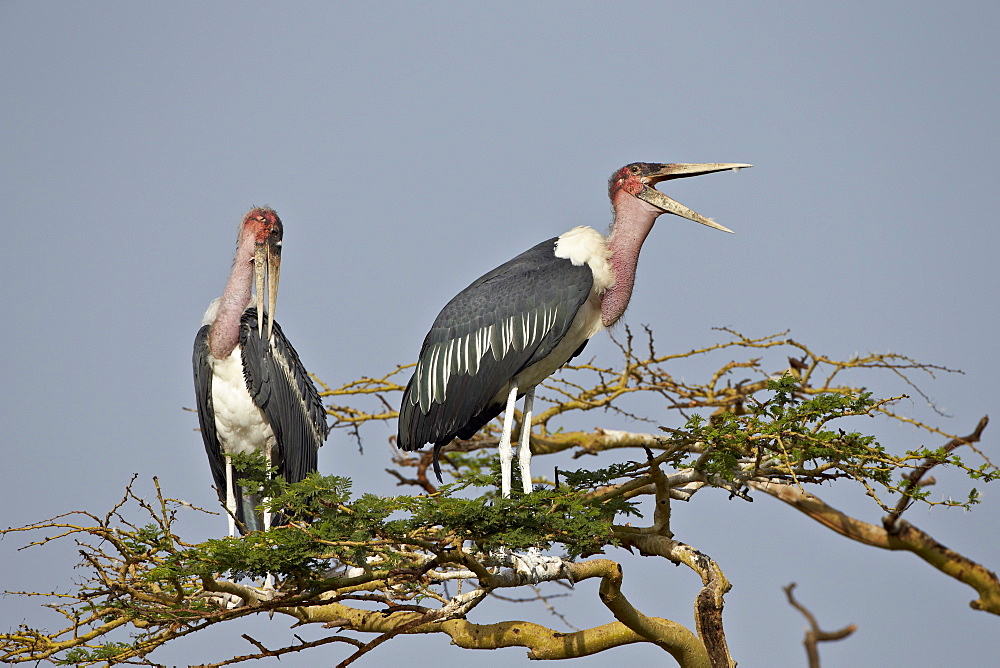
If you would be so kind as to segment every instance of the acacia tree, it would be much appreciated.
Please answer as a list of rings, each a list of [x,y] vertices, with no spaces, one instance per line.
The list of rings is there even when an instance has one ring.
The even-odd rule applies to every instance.
[[[410,493],[387,497],[353,493],[349,479],[315,474],[295,485],[267,479],[264,463],[250,458],[237,462],[248,484],[254,480],[293,521],[271,531],[190,544],[179,535],[179,511],[190,506],[158,492],[153,500],[142,499],[129,485],[120,503],[103,515],[80,510],[0,534],[40,534],[25,547],[38,548],[54,540],[76,540],[87,575],[72,593],[11,592],[26,597],[49,597],[48,606],[65,616],[62,629],[19,628],[0,636],[0,658],[6,662],[156,665],[156,648],[207,627],[262,613],[279,614],[332,630],[324,638],[272,648],[244,635],[254,648],[249,654],[218,659],[216,666],[310,650],[324,644],[344,644],[342,667],[395,637],[410,634],[440,634],[463,649],[527,648],[530,659],[563,659],[604,652],[628,643],[649,642],[671,655],[680,666],[732,666],[721,613],[730,582],[712,557],[672,533],[670,516],[678,501],[690,501],[704,488],[721,488],[738,499],[768,493],[844,537],[877,548],[908,551],[977,592],[971,607],[1000,616],[1000,582],[992,571],[945,547],[903,517],[913,503],[969,507],[977,502],[977,489],[963,490],[964,500],[932,501],[924,488],[939,465],[964,472],[971,481],[990,482],[1000,472],[977,446],[988,419],[983,418],[967,436],[956,436],[896,412],[901,396],[879,398],[859,388],[886,372],[905,379],[917,393],[917,374],[951,371],[894,354],[868,354],[839,362],[781,334],[754,339],[723,329],[725,342],[679,354],[658,355],[648,329],[639,344],[627,328],[619,345],[623,357],[611,367],[588,362],[568,367],[542,387],[543,410],[534,418],[532,446],[536,456],[569,453],[575,458],[606,451],[621,451],[620,462],[600,469],[556,469],[552,479],[536,478],[535,492],[504,499],[495,494],[497,429],[488,429],[441,452],[450,483],[439,486],[430,476],[431,452],[396,453],[388,473]],[[477,606],[488,597],[547,581],[578,581],[598,579],[598,601],[607,611],[607,624],[568,633],[522,621],[477,619]],[[687,567],[702,583],[694,602],[694,628],[636,609],[621,592],[625,566],[601,555],[607,546],[627,547],[635,556]],[[359,434],[367,422],[393,420],[405,365],[384,376],[323,388],[335,426]],[[572,413],[599,409],[624,412],[629,394],[652,394],[662,409],[657,433],[560,430]],[[808,490],[819,483],[858,486],[885,513],[880,526],[847,516]],[[849,429],[858,415],[908,422],[923,431],[936,447],[886,447],[870,435]],[[817,642],[850,634],[851,628],[827,634],[794,598],[789,585],[786,594],[811,622],[806,641],[813,662]],[[700,384],[679,380],[671,371],[680,359],[716,369]],[[275,590],[253,585],[268,572],[279,577]],[[653,511],[643,518],[639,501],[652,498]],[[559,558],[526,559],[543,548]]]

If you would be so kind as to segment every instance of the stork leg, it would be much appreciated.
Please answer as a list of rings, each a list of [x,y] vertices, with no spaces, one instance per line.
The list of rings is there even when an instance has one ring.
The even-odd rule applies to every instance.
[[[529,548],[526,554],[517,554],[504,547],[492,553],[493,558],[501,565],[512,567],[527,578],[529,582],[536,583],[547,580],[569,578],[567,567],[560,558],[543,555],[538,547]],[[503,429],[499,446],[501,467],[501,491],[504,498],[509,497],[511,490],[511,473],[513,454],[511,441],[512,423],[518,389],[515,385],[510,391],[504,415]],[[521,471],[523,489],[526,494],[532,491],[530,468],[530,438],[534,393],[534,387],[526,392],[522,417],[521,434],[518,449],[519,464]]]
[[[263,514],[263,529],[266,531],[270,529],[273,519],[273,513],[269,510],[266,504]],[[267,573],[264,584],[265,591],[274,589],[275,579],[273,574]],[[270,469],[272,462],[272,448],[266,448],[265,455],[268,469]],[[262,497],[262,500],[266,503],[269,499]]]
[[[226,507],[228,511],[228,515],[229,537],[236,537],[236,526],[235,519],[237,508],[234,486],[234,471],[232,463],[229,457],[226,457]]]
[[[502,434],[498,448],[501,468],[501,492],[503,498],[508,498],[511,492],[512,470],[513,450],[511,440],[511,435],[513,423],[513,415],[517,397],[518,389],[516,385],[511,388],[508,398],[504,415]]]
[[[534,394],[534,386],[525,393],[521,429],[521,435],[518,450],[519,465],[521,474],[523,490],[525,494],[529,494],[533,489],[530,468],[531,453],[530,446],[530,440]]]
[[[270,530],[273,515],[265,504],[265,509],[263,512],[263,530]],[[266,448],[265,455],[268,469],[270,469],[272,462],[272,452],[271,448]],[[268,500],[263,498],[261,499],[266,502]]]

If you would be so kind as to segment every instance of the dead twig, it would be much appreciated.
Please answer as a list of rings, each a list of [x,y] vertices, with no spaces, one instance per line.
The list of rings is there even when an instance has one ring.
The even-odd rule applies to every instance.
[[[806,649],[810,668],[819,668],[820,662],[818,648],[818,643],[823,642],[841,640],[852,634],[857,629],[856,625],[851,624],[833,632],[821,631],[814,615],[794,598],[793,591],[797,584],[793,582],[783,588],[790,604],[805,616],[809,624],[803,643]]]

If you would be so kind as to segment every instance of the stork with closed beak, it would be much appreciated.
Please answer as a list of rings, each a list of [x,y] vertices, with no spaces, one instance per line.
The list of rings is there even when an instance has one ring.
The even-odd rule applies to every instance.
[[[194,344],[193,364],[199,423],[219,498],[230,512],[229,533],[267,530],[275,523],[271,513],[258,514],[255,509],[263,501],[257,491],[238,486],[229,454],[261,452],[288,482],[298,482],[317,467],[317,452],[328,432],[326,414],[316,388],[291,345],[274,319],[278,287],[283,227],[278,215],[271,208],[258,207],[248,211],[240,226],[235,260],[223,295],[209,305]],[[251,306],[252,286],[256,288],[256,302]]]

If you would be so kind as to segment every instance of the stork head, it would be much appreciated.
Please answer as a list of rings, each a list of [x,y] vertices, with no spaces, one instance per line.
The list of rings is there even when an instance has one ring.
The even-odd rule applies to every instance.
[[[737,170],[752,166],[744,163],[670,164],[648,163],[637,162],[627,165],[614,173],[609,182],[609,194],[613,202],[618,192],[623,191],[656,207],[666,213],[670,213],[728,233],[732,231],[699,214],[670,198],[653,187],[656,183],[672,179],[683,178],[727,170]]]
[[[242,221],[241,234],[254,236],[254,271],[257,315],[258,319],[258,333],[263,339],[264,335],[265,289],[267,297],[266,305],[267,318],[266,341],[270,340],[273,327],[280,272],[281,249],[283,226],[275,211],[266,207],[255,207],[248,212]]]

